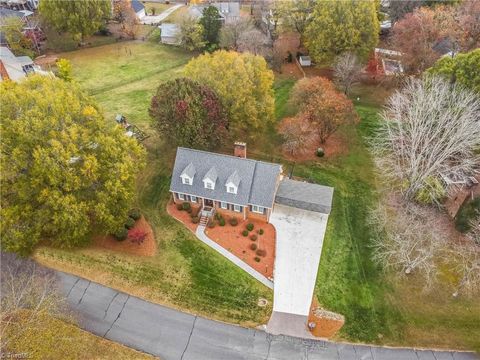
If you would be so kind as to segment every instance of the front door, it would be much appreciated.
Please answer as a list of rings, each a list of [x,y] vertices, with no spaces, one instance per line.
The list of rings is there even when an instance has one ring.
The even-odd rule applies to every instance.
[[[204,199],[205,203],[204,202],[205,206],[213,207],[213,200],[208,199]]]

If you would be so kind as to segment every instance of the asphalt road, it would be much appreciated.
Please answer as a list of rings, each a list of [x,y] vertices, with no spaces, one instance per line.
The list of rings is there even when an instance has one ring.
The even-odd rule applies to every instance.
[[[147,353],[158,356],[163,360],[278,360],[429,360],[471,360],[480,358],[472,353],[388,348],[337,343],[314,340],[306,340],[285,336],[272,336],[260,330],[249,329],[210,320],[151,303],[104,286],[72,275],[58,272],[62,291],[66,296],[73,310],[78,313],[80,324],[82,328],[97,335]]]

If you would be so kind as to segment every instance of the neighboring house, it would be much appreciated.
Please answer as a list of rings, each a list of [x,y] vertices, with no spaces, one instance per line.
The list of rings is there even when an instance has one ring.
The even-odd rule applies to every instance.
[[[221,23],[226,24],[232,23],[240,19],[240,4],[237,2],[217,2],[215,3],[200,5],[194,5],[189,8],[189,13],[192,18],[198,19],[202,17],[204,9],[209,6],[213,6],[217,8],[221,17]]]
[[[179,45],[180,43],[179,37],[180,33],[180,28],[177,24],[169,23],[164,23],[159,26],[159,27],[161,31],[161,42],[165,44],[175,45]]]
[[[378,48],[375,48],[373,60],[371,63],[375,65],[375,69],[369,69],[376,74],[381,75],[388,75],[386,76],[402,74],[404,71],[403,66],[401,61],[402,53],[397,51]]]
[[[136,14],[138,19],[141,19],[145,17],[146,15],[145,11],[145,7],[140,1],[136,0],[131,0],[131,6],[134,11]]]
[[[201,209],[201,216],[211,217],[216,211],[225,216],[237,216],[244,219],[249,218],[259,219],[268,222],[270,218],[275,203],[296,207],[301,209],[330,214],[333,189],[331,188],[283,178],[281,165],[246,158],[246,143],[235,142],[234,156],[178,147],[170,188],[174,202],[178,204],[189,202],[194,209]]]
[[[302,67],[307,67],[311,66],[311,58],[309,56],[301,55],[303,56],[299,56],[299,62]]]
[[[38,73],[44,75],[52,74],[49,72],[43,71],[39,66],[35,65],[31,58],[27,56],[15,56],[7,47],[1,46],[0,49],[0,69],[1,81],[7,80],[18,81],[23,79],[30,73]]]
[[[39,4],[39,0],[0,0],[0,5],[3,6],[7,7],[14,10],[28,10],[33,11],[37,9]]]
[[[13,10],[2,7],[0,7],[0,45],[4,46],[8,45],[6,40],[5,35],[2,29],[6,24],[6,20],[10,18],[16,18],[20,19],[23,23],[23,31],[24,35],[31,39],[35,44],[39,41],[44,40],[44,35],[42,31],[39,26],[38,20],[35,20],[32,15],[35,14],[31,11],[27,10]]]

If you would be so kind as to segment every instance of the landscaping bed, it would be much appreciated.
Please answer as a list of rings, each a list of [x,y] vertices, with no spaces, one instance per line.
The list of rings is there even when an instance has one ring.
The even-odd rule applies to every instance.
[[[179,210],[176,205],[173,201],[169,201],[169,202],[166,209],[167,209],[167,213],[169,214],[176,219],[181,222],[190,230],[194,233],[195,233],[198,226],[198,223],[193,223],[192,220],[191,214],[184,210]]]
[[[157,246],[152,228],[151,227],[143,216],[138,220],[137,220],[134,227],[127,232],[130,234],[145,234],[144,239],[140,242],[133,240],[132,235],[121,241],[117,240],[114,236],[110,235],[102,236],[96,236],[93,243],[97,246],[116,251],[124,252],[129,254],[143,256],[154,256],[157,250]]]
[[[213,228],[207,227],[205,233],[208,237],[239,258],[259,272],[268,278],[273,278],[273,274],[275,255],[275,230],[274,226],[263,221],[248,219],[246,220],[239,220],[237,226],[232,226],[227,220],[225,226],[216,225]],[[248,224],[253,224],[253,230],[249,231],[247,229]],[[261,230],[263,230],[263,234],[260,234]],[[248,234],[245,236],[244,230]]]

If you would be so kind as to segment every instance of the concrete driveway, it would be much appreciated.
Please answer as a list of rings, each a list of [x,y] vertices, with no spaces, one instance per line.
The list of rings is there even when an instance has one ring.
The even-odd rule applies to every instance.
[[[464,352],[405,349],[395,349],[358,345],[345,344],[314,340],[306,340],[284,336],[274,336],[259,330],[249,329],[210,320],[194,315],[185,313],[143,300],[72,275],[58,272],[61,290],[67,297],[67,301],[80,317],[80,324],[83,329],[110,340],[118,342],[130,347],[159,357],[163,360],[285,360],[398,360],[444,360],[479,360],[475,354]]]
[[[266,330],[275,334],[285,334],[295,336],[312,336],[305,330],[313,295],[328,218],[328,215],[283,205],[276,204],[269,221],[276,227],[276,254],[274,274],[274,300],[272,317]]]

